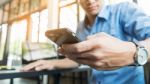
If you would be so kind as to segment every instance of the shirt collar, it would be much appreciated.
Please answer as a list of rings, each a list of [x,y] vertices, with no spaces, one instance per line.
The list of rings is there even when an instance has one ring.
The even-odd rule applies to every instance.
[[[106,6],[103,6],[101,10],[98,14],[98,17],[103,18],[106,20],[110,19],[109,18],[109,12],[108,5],[104,5]]]
[[[106,20],[110,19],[109,18],[109,12],[108,5],[104,5],[106,6],[103,6],[100,12],[98,13],[97,17],[102,18]],[[83,23],[85,24],[87,20],[87,16],[85,16]],[[87,27],[86,24],[85,26]]]

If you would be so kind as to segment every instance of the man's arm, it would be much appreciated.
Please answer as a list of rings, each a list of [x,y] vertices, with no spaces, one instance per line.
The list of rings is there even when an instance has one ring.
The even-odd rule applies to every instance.
[[[148,60],[150,63],[150,38],[149,38],[145,40],[140,42],[140,44],[142,44],[148,51],[149,56],[149,60]]]
[[[63,69],[70,68],[74,68],[79,66],[79,64],[67,58],[59,60],[55,59],[57,60],[40,60],[29,64],[25,66],[20,70],[23,71],[28,71],[33,69],[37,71],[45,70],[45,69],[49,70],[56,69]]]
[[[62,48],[63,52],[59,52],[65,55],[69,58],[75,61],[80,64],[88,65],[98,70],[109,70],[121,68],[121,67],[129,65],[134,63],[134,55],[136,51],[136,47],[133,42],[123,41],[117,38],[113,37],[112,36],[107,34],[103,32],[94,35],[92,35],[87,38],[87,40],[78,43],[72,44],[66,44],[62,45]]]
[[[55,62],[55,67],[53,68],[57,69],[61,69],[74,68],[79,66],[79,64],[74,61],[71,60],[67,58],[59,60],[57,60]]]

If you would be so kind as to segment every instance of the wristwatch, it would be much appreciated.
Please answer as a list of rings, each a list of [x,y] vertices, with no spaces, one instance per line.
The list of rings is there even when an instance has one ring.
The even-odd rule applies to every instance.
[[[134,58],[134,65],[137,66],[142,66],[146,64],[148,60],[148,52],[146,48],[140,44],[139,43],[138,41],[136,41],[132,42],[136,45],[136,52]]]

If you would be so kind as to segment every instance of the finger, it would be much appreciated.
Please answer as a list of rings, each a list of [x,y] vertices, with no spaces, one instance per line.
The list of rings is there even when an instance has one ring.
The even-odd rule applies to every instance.
[[[64,55],[65,53],[63,52],[65,52],[63,48],[59,48],[57,51],[59,52],[57,53],[60,53]]]
[[[89,55],[79,54],[69,54],[68,53],[67,58],[69,58],[73,60],[82,59],[87,59],[96,60],[94,59],[93,58],[93,57]]]
[[[43,65],[35,67],[36,72],[37,71],[46,70],[52,70],[54,68],[51,66],[49,66],[45,64],[46,65]]]
[[[110,71],[111,70],[115,70],[120,68],[122,67],[101,67],[95,68],[97,67],[91,67],[96,69],[99,70],[106,70]]]
[[[94,50],[90,51],[81,53],[66,53],[67,57],[74,60],[75,59],[85,59],[98,60],[103,60],[105,57],[101,51],[99,50]]]
[[[70,54],[66,55],[65,56],[65,57],[71,59],[72,60],[76,60],[76,57],[72,55],[68,55]]]
[[[36,64],[32,63],[27,65],[22,68],[21,67],[21,71],[28,71],[34,68],[36,66],[34,65]]]
[[[93,49],[95,50],[89,51],[82,53],[81,54],[76,56],[78,58],[85,58],[93,60],[103,60],[105,57],[103,53],[102,53],[100,49],[99,50]]]
[[[39,66],[43,64],[42,60],[38,61],[32,63],[25,66],[20,70],[24,71],[28,71],[35,68],[37,66]]]
[[[99,61],[88,59],[78,59],[75,61],[81,64],[88,65],[92,67],[97,67],[95,68],[99,67],[104,66],[104,63],[102,61],[101,63],[99,59]]]
[[[121,68],[117,66],[111,67],[106,66],[105,63],[99,61],[97,62],[93,61],[89,59],[79,59],[75,60],[75,61],[81,64],[88,65],[93,68],[97,69],[98,70],[114,70],[119,68]]]
[[[91,50],[97,46],[94,42],[93,44],[93,40],[87,40],[79,43],[71,44],[66,44],[62,45],[62,49],[63,48],[65,52],[75,53],[79,53]]]
[[[72,60],[77,60],[79,58],[84,59],[85,58],[86,59],[88,57],[84,57],[83,58],[82,53],[76,53],[78,54],[74,53],[66,53],[66,57]]]

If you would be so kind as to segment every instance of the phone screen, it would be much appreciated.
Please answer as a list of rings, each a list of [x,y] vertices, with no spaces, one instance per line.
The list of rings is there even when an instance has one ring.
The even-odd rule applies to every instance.
[[[70,44],[80,42],[80,40],[76,37],[75,33],[70,30],[66,28],[63,28],[59,29],[55,29],[46,31],[45,34],[48,38],[54,42],[59,46],[61,46],[63,44]]]

